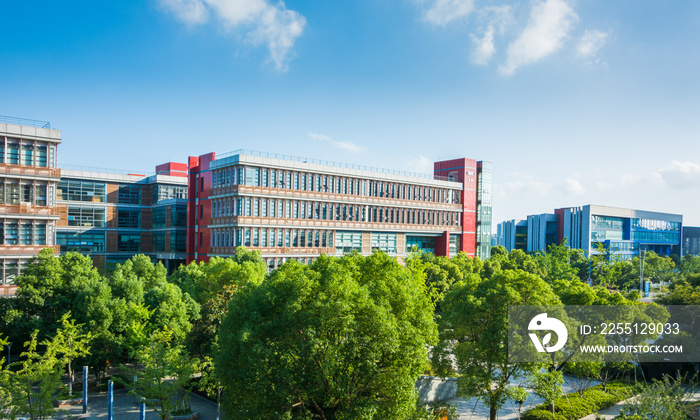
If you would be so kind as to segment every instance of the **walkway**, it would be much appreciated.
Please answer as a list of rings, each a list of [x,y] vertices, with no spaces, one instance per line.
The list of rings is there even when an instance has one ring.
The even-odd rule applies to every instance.
[[[113,409],[113,420],[133,420],[138,419],[139,411],[139,405],[137,400],[134,396],[128,395],[126,389],[114,390]],[[100,393],[98,394],[90,394],[88,401],[88,414],[82,414],[82,406],[72,406],[67,409],[74,419],[102,420],[107,419],[107,393]],[[192,409],[200,413],[200,420],[216,420],[217,409],[216,404],[195,394],[190,394],[190,405]],[[156,420],[160,417],[152,410],[146,409],[146,420]],[[56,418],[67,418],[64,416],[59,416]]]

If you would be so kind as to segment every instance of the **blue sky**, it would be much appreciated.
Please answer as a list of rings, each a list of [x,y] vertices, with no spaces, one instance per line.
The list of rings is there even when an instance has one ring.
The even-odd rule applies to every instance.
[[[220,153],[242,148],[429,173],[434,160],[467,157],[494,162],[494,222],[590,203],[684,214],[685,224],[700,226],[700,1],[438,0],[289,1],[247,0],[152,0],[108,2],[77,0],[68,2],[42,1],[9,2],[2,7],[0,84],[3,100],[0,115],[46,120],[62,132],[60,163],[152,172],[155,165],[213,151]]]

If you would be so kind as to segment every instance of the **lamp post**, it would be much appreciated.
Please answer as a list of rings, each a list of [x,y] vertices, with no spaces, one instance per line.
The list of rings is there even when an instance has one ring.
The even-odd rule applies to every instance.
[[[11,347],[13,343],[12,342],[8,342],[8,357],[7,362],[8,366],[9,366],[11,358]]]
[[[641,254],[642,252],[642,257],[640,260],[640,296],[644,297],[644,270],[645,254],[645,250],[641,249],[640,248]],[[640,247],[641,248],[641,244]]]

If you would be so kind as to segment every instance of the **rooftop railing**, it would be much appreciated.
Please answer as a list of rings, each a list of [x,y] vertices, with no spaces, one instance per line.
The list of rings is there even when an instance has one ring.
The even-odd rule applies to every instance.
[[[0,123],[14,124],[17,125],[29,126],[38,128],[51,129],[50,122],[21,118],[0,115]]]
[[[240,155],[276,159],[304,163],[337,167],[356,170],[360,170],[378,173],[405,176],[429,179],[449,181],[448,177],[429,174],[404,171],[354,164],[300,157],[291,155],[263,152],[245,149],[240,149],[216,155],[216,161],[233,156]]]

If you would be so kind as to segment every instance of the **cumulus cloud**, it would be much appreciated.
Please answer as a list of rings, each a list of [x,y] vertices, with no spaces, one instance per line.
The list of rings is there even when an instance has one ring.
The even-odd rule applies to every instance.
[[[670,165],[664,168],[660,169],[657,173],[660,177],[663,183],[672,187],[682,189],[697,188],[700,183],[700,165],[687,161],[683,162],[679,161],[672,161]]]
[[[468,16],[474,9],[474,0],[428,0],[428,6],[424,11],[424,19],[431,23],[439,25],[444,25],[454,20]]]
[[[498,68],[502,74],[509,75],[515,73],[518,68],[538,61],[561,49],[565,41],[577,20],[578,16],[571,6],[564,0],[547,0],[536,3],[532,8],[527,25],[517,38],[508,45],[506,63]]]
[[[434,161],[427,157],[421,155],[417,158],[413,159],[409,162],[409,166],[412,172],[433,174],[434,170]]]
[[[326,142],[340,149],[355,153],[358,153],[366,150],[365,148],[356,144],[352,142],[346,141],[338,141],[324,135],[313,133],[309,133],[309,137],[314,140],[322,142]]]
[[[563,188],[566,193],[573,195],[583,195],[586,191],[582,184],[581,184],[579,180],[572,178],[566,178],[564,181]]]
[[[606,32],[595,30],[586,30],[578,43],[576,49],[576,54],[580,57],[591,59],[595,57],[600,49],[604,46],[609,36],[610,35]]]
[[[473,46],[471,57],[471,61],[475,64],[482,65],[486,65],[492,58],[496,50],[494,42],[494,30],[493,26],[489,26],[485,34],[481,38],[471,35]]]
[[[178,19],[189,25],[205,24],[214,16],[220,24],[229,30],[240,29],[245,31],[247,40],[253,45],[266,45],[269,51],[270,59],[278,70],[285,71],[295,41],[302,34],[306,21],[304,17],[295,11],[287,9],[283,2],[272,4],[265,0],[160,0],[161,6],[173,14]]]

